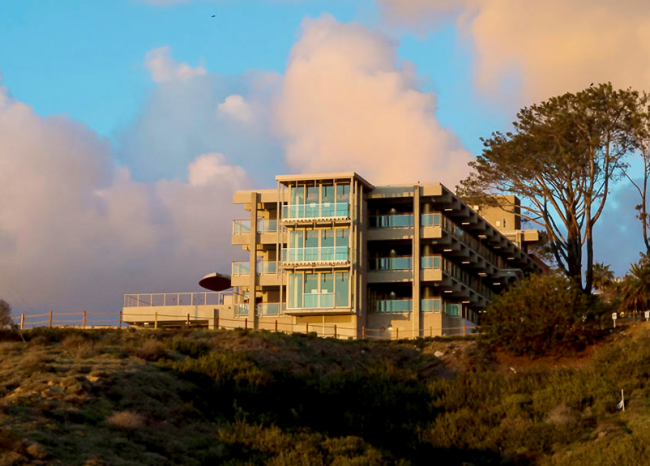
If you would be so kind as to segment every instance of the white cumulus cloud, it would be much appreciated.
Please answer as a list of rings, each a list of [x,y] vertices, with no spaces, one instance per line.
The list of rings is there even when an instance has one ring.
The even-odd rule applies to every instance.
[[[373,183],[414,183],[418,181],[440,181],[450,186],[466,175],[470,156],[453,133],[442,127],[436,118],[436,100],[434,95],[418,90],[415,68],[411,63],[400,60],[397,55],[397,43],[382,34],[358,23],[344,24],[325,14],[322,18],[304,20],[302,27],[302,36],[292,49],[277,107],[278,127],[285,141],[286,159],[290,168],[298,172],[320,172],[357,171]]]
[[[147,52],[145,58],[145,67],[150,71],[152,80],[157,83],[161,83],[179,80],[184,80],[192,78],[196,76],[202,76],[206,74],[206,69],[200,66],[193,68],[187,64],[176,62],[171,55],[171,48],[167,46],[157,48]]]

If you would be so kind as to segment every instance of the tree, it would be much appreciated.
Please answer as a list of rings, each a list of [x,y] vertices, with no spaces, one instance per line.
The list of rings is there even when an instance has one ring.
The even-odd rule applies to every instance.
[[[490,139],[483,139],[484,151],[470,165],[475,171],[458,186],[461,195],[487,205],[500,205],[506,209],[514,206],[504,205],[500,194],[514,194],[522,200],[520,217],[545,229],[549,239],[549,244],[559,269],[574,281],[575,286],[582,287],[583,246],[586,246],[587,259],[584,292],[591,293],[593,278],[593,228],[601,215],[609,194],[610,184],[622,176],[625,165],[624,157],[635,148],[637,132],[642,120],[640,108],[646,97],[633,90],[614,90],[610,84],[602,84],[574,94],[568,93],[520,110],[514,123],[514,132],[495,132]]]
[[[650,262],[646,256],[642,254],[642,258],[636,263],[631,265],[630,269],[622,282],[621,293],[622,306],[626,309],[631,309],[635,312],[647,309],[647,305],[650,298]]]
[[[640,111],[642,115],[642,123],[638,126],[636,141],[637,152],[641,157],[643,164],[643,175],[641,179],[634,179],[630,173],[626,170],[625,175],[637,191],[640,198],[640,203],[634,207],[638,212],[637,217],[640,221],[642,225],[642,231],[645,248],[645,256],[650,256],[650,217],[648,213],[649,208],[648,203],[650,200],[648,197],[648,183],[650,179],[650,107],[646,113],[643,106],[646,102],[640,102]]]
[[[573,285],[572,281],[563,274],[557,272],[547,275],[534,274],[500,294],[489,304],[481,324],[480,340],[491,346],[516,354],[527,354],[539,356],[551,353],[560,353],[567,350],[579,350],[591,343],[601,334],[600,321],[605,310],[596,299],[587,295]]]
[[[5,327],[10,326],[12,322],[11,317],[11,306],[4,300],[0,298],[0,329],[4,329]]]
[[[610,286],[614,281],[615,276],[609,265],[605,265],[604,263],[595,263],[592,268],[593,270],[593,286],[599,294],[602,294],[606,288]]]

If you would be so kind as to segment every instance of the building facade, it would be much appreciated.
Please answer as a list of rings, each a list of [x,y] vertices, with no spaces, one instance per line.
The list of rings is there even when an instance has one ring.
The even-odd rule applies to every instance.
[[[478,323],[480,315],[495,294],[528,273],[541,271],[540,266],[526,251],[527,245],[540,239],[535,230],[521,230],[515,201],[510,211],[493,208],[480,215],[481,207],[468,205],[440,183],[375,187],[356,173],[277,176],[277,189],[236,192],[233,203],[243,206],[245,218],[233,222],[232,244],[241,247],[247,254],[245,260],[232,263],[231,283],[233,287],[232,304],[219,309],[222,318],[235,321],[244,319],[250,328],[312,331],[324,336],[362,338],[396,338],[465,333]]]

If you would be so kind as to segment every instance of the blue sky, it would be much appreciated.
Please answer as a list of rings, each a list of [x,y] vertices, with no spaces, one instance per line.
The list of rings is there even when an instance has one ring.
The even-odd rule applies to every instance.
[[[301,21],[307,16],[318,17],[326,11],[342,22],[359,21],[372,27],[379,25],[376,3],[368,0],[282,1],[249,0],[214,2],[203,1],[157,6],[134,0],[89,1],[83,0],[48,1],[36,0],[7,0],[3,4],[0,20],[0,73],[15,99],[32,105],[37,113],[44,116],[63,113],[86,124],[103,136],[109,137],[132,120],[153,86],[143,65],[143,58],[147,51],[163,46],[171,46],[175,60],[195,66],[203,64],[208,72],[230,75],[239,75],[251,69],[284,72],[289,52],[296,40]],[[466,146],[476,151],[481,150],[477,138],[494,130],[494,123],[505,124],[509,120],[496,109],[475,99],[470,72],[471,52],[468,46],[458,43],[454,26],[450,22],[439,30],[428,34],[386,32],[400,41],[399,56],[416,64],[423,79],[421,89],[435,92],[438,97],[440,122],[458,132]]]

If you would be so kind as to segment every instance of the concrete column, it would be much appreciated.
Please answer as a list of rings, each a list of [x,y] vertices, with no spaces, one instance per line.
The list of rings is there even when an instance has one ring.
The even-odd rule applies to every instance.
[[[420,301],[421,295],[420,291],[421,277],[421,267],[420,238],[421,224],[420,201],[420,185],[414,186],[413,204],[414,220],[414,232],[412,248],[413,279],[412,286],[412,299],[413,305],[412,320],[413,336],[420,336],[421,320]]]
[[[249,249],[250,247],[249,264],[249,318],[253,319],[255,331],[259,328],[259,319],[255,311],[257,276],[257,271],[256,267],[257,261],[257,246],[258,242],[257,235],[257,213],[258,193],[252,191],[251,196],[251,213],[250,222],[251,228]]]
[[[358,205],[359,203],[358,213],[359,247],[359,261],[358,265],[360,273],[359,288],[358,292],[360,305],[359,312],[361,319],[357,319],[358,326],[368,328],[368,323],[369,303],[367,287],[368,261],[366,233],[368,226],[367,204],[364,198],[364,186],[359,182]]]

